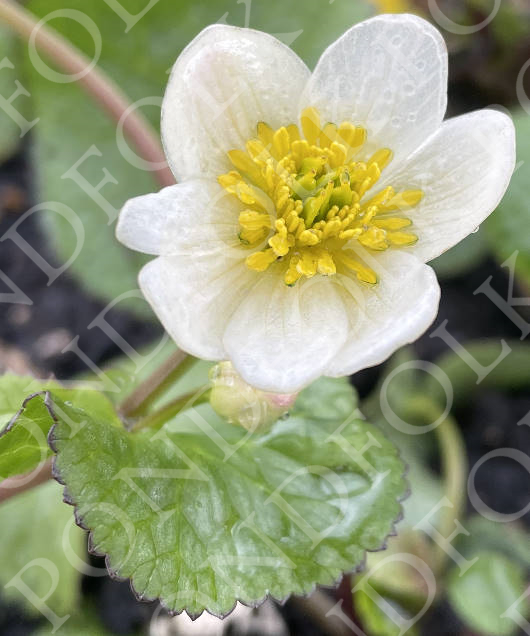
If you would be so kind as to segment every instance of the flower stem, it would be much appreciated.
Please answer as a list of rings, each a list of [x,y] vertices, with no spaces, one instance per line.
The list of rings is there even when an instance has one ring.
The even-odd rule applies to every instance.
[[[157,133],[144,116],[131,107],[131,102],[121,90],[102,70],[96,67],[86,70],[93,62],[56,31],[48,26],[40,23],[37,17],[13,0],[0,0],[0,20],[8,25],[20,35],[27,40],[33,35],[36,46],[68,74],[82,74],[78,81],[83,87],[115,121],[119,122],[123,118],[123,130],[144,160],[153,165],[153,172],[162,186],[173,185],[175,181],[167,164]]]
[[[137,432],[144,429],[157,430],[164,424],[183,410],[189,407],[195,407],[208,401],[210,392],[208,390],[198,395],[197,391],[193,391],[170,402],[158,411],[139,420],[131,427],[131,432]]]
[[[441,518],[439,530],[443,537],[449,537],[455,528],[455,522],[461,518],[464,512],[466,497],[466,485],[468,470],[468,464],[465,446],[458,426],[455,420],[451,415],[447,415],[445,419],[435,430],[437,435],[442,464],[445,486],[445,495],[453,507],[444,508],[445,513]],[[439,573],[443,570],[448,558],[448,554],[444,549],[437,545],[435,555],[434,564],[435,572]]]
[[[44,483],[52,478],[52,460],[50,459],[36,469],[29,475],[21,475],[5,479],[0,485],[0,504],[14,496],[27,491]]]
[[[468,471],[468,464],[465,446],[456,420],[448,413],[442,422],[434,429],[438,444],[441,461],[444,486],[444,494],[451,505],[443,508],[438,529],[442,537],[449,537],[455,528],[455,522],[461,518],[464,512],[466,497],[466,486]],[[432,422],[436,421],[442,414],[442,408],[431,398],[416,398],[410,406],[410,414]],[[444,569],[448,556],[445,550],[437,544],[433,548],[433,566],[435,574],[440,574]]]
[[[160,396],[196,362],[196,359],[180,350],[177,350],[159,367],[126,398],[118,408],[119,413],[125,417],[133,417],[146,414],[149,409]]]
[[[349,574],[344,574],[342,579],[337,588],[337,594],[338,600],[342,600],[341,609],[348,618],[353,624],[356,624],[356,620],[353,601],[352,584],[352,576]]]

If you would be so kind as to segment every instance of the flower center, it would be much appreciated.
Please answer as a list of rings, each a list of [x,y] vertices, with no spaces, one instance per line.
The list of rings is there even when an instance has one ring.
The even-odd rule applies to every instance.
[[[256,271],[264,271],[277,260],[285,264],[284,281],[291,287],[302,277],[313,277],[316,273],[331,276],[342,269],[353,271],[359,281],[372,285],[378,282],[375,272],[360,260],[355,248],[359,246],[374,251],[410,246],[418,240],[416,234],[403,230],[413,223],[402,212],[418,204],[423,195],[422,190],[407,190],[397,193],[390,185],[374,196],[366,196],[378,181],[384,168],[392,160],[392,151],[384,147],[364,162],[355,159],[366,142],[366,130],[349,122],[321,125],[318,110],[308,107],[302,112],[301,122],[303,138],[297,125],[292,124],[275,130],[261,121],[257,127],[257,138],[247,141],[246,150],[231,150],[228,155],[235,169],[219,177],[218,182],[247,207],[239,216],[241,242],[253,251],[246,259],[247,266]]]

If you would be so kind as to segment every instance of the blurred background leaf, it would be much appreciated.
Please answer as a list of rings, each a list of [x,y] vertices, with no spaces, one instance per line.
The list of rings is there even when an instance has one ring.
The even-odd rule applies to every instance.
[[[518,625],[511,617],[501,617],[519,598],[525,591],[524,568],[496,552],[481,552],[474,555],[478,560],[463,574],[456,566],[450,574],[447,588],[449,599],[454,609],[464,622],[476,631],[493,636],[507,636],[518,631]],[[525,614],[524,599],[517,608],[521,615]]]
[[[520,282],[527,287],[530,286],[530,230],[530,199],[528,195],[528,189],[530,181],[530,115],[521,110],[513,118],[516,129],[517,141],[517,167],[508,190],[502,201],[496,210],[485,223],[486,235],[490,246],[499,263],[503,263],[516,252],[518,253],[515,263],[515,272]]]
[[[361,588],[354,595],[354,605],[365,631],[372,636],[401,636],[405,628],[408,636],[417,636],[418,632],[416,626],[406,629],[406,626],[409,620],[414,617],[414,612],[409,613],[393,599],[380,595],[376,598],[378,603]],[[389,617],[389,612],[392,612],[392,618]]]
[[[473,551],[484,550],[500,552],[515,561],[530,569],[530,538],[523,526],[514,522],[508,523],[502,521],[496,522],[485,518],[480,515],[475,515],[465,522],[468,535],[463,534],[459,535],[458,548],[463,555],[470,556]]]
[[[0,543],[0,582],[3,597],[23,604],[29,614],[39,615],[45,604],[59,616],[76,612],[80,594],[80,580],[81,574],[74,564],[82,570],[86,551],[84,534],[73,522],[72,508],[62,502],[62,487],[51,481],[4,502],[0,508],[0,526],[2,530],[2,539]],[[8,585],[10,581],[35,559],[44,559],[49,565],[49,570],[35,563],[21,574],[22,581],[43,601],[36,607],[22,591],[20,585]],[[58,574],[57,585],[54,590],[52,570]]]
[[[506,47],[513,47],[514,43],[523,38],[527,35],[530,16],[530,10],[527,2],[517,0],[505,0],[499,4],[495,17],[491,22],[491,27],[494,37]],[[482,13],[487,16],[491,14],[496,5],[492,0],[468,0],[469,7],[474,10]]]
[[[28,90],[22,83],[23,89],[17,87],[16,81],[20,81],[21,71],[22,45],[17,35],[10,29],[0,23],[0,62],[7,58],[5,67],[0,70],[0,95],[7,100],[18,90],[20,94],[13,105],[24,117],[29,118],[29,113],[31,109],[31,99],[20,90]],[[0,162],[4,161],[16,151],[21,139],[21,129],[2,107],[0,110]],[[7,66],[8,62],[13,68]]]
[[[108,631],[101,623],[93,607],[84,607],[73,616],[68,619],[57,631],[53,632],[53,625],[49,623],[36,631],[34,636],[49,636],[52,634],[57,634],[60,636],[112,636],[112,632]]]
[[[430,264],[435,270],[439,278],[443,279],[447,279],[459,276],[479,265],[487,256],[489,249],[488,243],[484,235],[484,231],[480,229],[471,234],[458,244],[437,258],[433,260]]]

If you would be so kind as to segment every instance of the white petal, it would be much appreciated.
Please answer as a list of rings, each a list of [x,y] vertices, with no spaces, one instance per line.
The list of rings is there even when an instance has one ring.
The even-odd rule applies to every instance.
[[[378,255],[370,265],[376,269],[380,279],[378,284],[371,288],[361,287],[353,282],[350,288],[352,290],[350,315],[351,325],[348,340],[326,370],[325,375],[336,377],[348,375],[383,362],[399,348],[414,341],[426,330],[436,317],[440,295],[440,290],[434,271],[409,253],[396,251],[388,251]]]
[[[223,25],[213,25],[200,33],[181,54],[174,65],[162,106],[162,136],[168,161],[177,180],[193,177],[217,176],[230,169],[226,153],[233,148],[243,148],[248,139],[256,136],[256,126],[262,120],[275,127],[296,123],[298,116],[298,100],[309,76],[309,70],[294,52],[274,37],[258,31]]]
[[[293,287],[286,286],[282,277],[267,273],[261,275],[261,279],[231,318],[224,337],[224,343],[228,355],[240,375],[250,384],[263,390],[284,393],[296,392],[323,374],[325,368],[343,344],[347,334],[348,320],[340,293],[331,278],[317,277],[300,281]]]
[[[387,183],[398,189],[422,189],[425,196],[418,206],[403,213],[414,221],[414,231],[419,237],[418,243],[412,248],[417,256],[427,263],[460,241],[477,228],[498,205],[508,186],[515,164],[515,129],[509,116],[493,110],[482,110],[447,120],[435,135],[420,148],[400,170],[389,173],[381,187]]]
[[[244,206],[233,196],[228,194],[220,185],[213,181],[196,179],[165,188],[159,192],[137,197],[128,201],[120,213],[116,230],[118,240],[131,249],[154,255],[188,255],[192,257],[215,253],[222,253],[224,259],[229,256],[239,261],[246,256],[238,239],[239,226],[238,217]]]
[[[259,275],[246,267],[244,260],[248,252],[242,247],[238,238],[239,227],[238,216],[243,206],[233,196],[229,195],[215,182],[206,180],[193,180],[166,189],[157,194],[135,199],[126,206],[118,230],[118,238],[131,247],[162,255],[141,269],[139,280],[142,291],[168,333],[182,349],[200,358],[215,360],[226,358],[222,341],[222,335],[233,312]],[[149,225],[149,211],[154,211],[155,222]]]
[[[364,126],[368,130],[367,153],[382,147],[389,147],[394,153],[394,162],[407,155],[421,144],[442,123],[447,103],[447,50],[441,34],[425,20],[411,15],[380,15],[360,23],[349,30],[323,53],[302,97],[301,107],[314,106],[321,112],[322,120],[339,123],[345,119]]]
[[[162,256],[147,264],[141,271],[139,277],[140,288],[166,330],[180,348],[197,357],[209,360],[221,360],[227,358],[222,341],[222,336],[234,311],[255,284],[259,274],[248,269],[243,261],[235,263],[220,256],[205,256],[192,258],[184,256]]]

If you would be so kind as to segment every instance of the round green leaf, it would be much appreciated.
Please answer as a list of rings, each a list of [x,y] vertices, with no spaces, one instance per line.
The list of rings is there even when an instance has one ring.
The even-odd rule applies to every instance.
[[[405,494],[404,466],[393,445],[371,424],[350,416],[345,419],[314,420],[296,414],[275,424],[269,433],[256,437],[219,419],[207,404],[184,412],[156,434],[145,433],[132,435],[124,430],[117,418],[110,420],[63,403],[55,403],[57,421],[49,436],[56,454],[55,474],[65,485],[65,498],[75,505],[78,521],[91,532],[91,543],[98,552],[107,554],[110,570],[119,577],[131,577],[133,587],[141,598],[158,598],[172,611],[186,610],[193,616],[205,611],[224,616],[238,600],[255,605],[268,595],[278,599],[310,592],[316,584],[334,585],[344,571],[352,571],[362,563],[365,551],[380,549],[401,512],[399,501]]]
[[[507,636],[517,631],[518,625],[509,615],[504,616],[522,595],[525,589],[524,568],[497,552],[481,552],[474,555],[479,558],[462,576],[458,568],[454,568],[449,577],[447,591],[450,602],[457,613],[473,630],[494,636]],[[521,615],[525,615],[525,602],[523,599],[516,609]]]
[[[354,412],[357,407],[357,397],[354,390],[349,382],[347,378],[334,379],[326,377],[322,377],[300,393],[295,403],[294,412],[298,415],[302,415],[314,419],[329,419],[340,420],[348,417]]]

